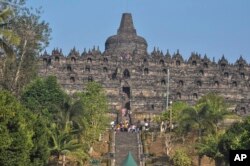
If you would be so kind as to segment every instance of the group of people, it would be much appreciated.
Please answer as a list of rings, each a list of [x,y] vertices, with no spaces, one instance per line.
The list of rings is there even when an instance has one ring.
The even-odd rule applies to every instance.
[[[132,112],[126,109],[127,108],[122,108],[124,109],[121,109],[120,114],[117,114],[116,120],[111,122],[110,124],[112,129],[118,132],[132,132],[148,131],[150,127],[151,118],[147,119],[146,118],[142,121],[139,120],[135,123],[132,122],[131,115]]]
[[[131,133],[135,132],[144,131],[148,131],[150,126],[148,121],[141,121],[143,122],[139,121],[135,124],[137,125],[133,124],[131,124],[130,125],[129,120],[125,120],[119,123],[114,122],[116,121],[111,122],[111,125],[112,129],[118,132],[120,131],[121,132],[133,132]]]
[[[131,124],[130,125],[128,120],[124,120],[123,122],[117,123],[114,121],[111,122],[111,126],[113,130],[117,131],[126,132],[136,132],[137,130],[136,131],[137,127],[135,125]]]
[[[120,123],[117,123],[114,127],[115,132],[116,131],[127,132],[133,132],[131,133],[138,131],[136,129],[138,128],[133,124],[129,124],[128,120],[126,120]]]

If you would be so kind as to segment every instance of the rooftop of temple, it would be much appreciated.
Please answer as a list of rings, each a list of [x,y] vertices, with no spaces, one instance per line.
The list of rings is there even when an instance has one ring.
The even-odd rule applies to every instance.
[[[147,49],[147,43],[145,39],[144,38],[137,35],[136,30],[134,27],[133,21],[131,13],[123,13],[119,28],[117,32],[117,35],[112,36],[107,39],[105,45],[105,50],[118,51],[125,51],[132,54],[134,50],[138,50],[142,52],[142,53],[146,53]]]

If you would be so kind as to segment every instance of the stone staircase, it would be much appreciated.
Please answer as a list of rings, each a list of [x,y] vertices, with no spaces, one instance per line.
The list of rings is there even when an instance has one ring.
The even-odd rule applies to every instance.
[[[138,166],[139,166],[138,151],[137,139],[137,135],[136,133],[124,132],[117,132],[115,138],[115,160],[116,166],[121,166],[123,161],[126,157],[129,151],[130,151],[133,157],[137,163]]]

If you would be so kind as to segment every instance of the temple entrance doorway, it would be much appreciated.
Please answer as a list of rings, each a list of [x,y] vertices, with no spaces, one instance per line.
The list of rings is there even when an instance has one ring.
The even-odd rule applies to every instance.
[[[130,110],[130,87],[123,87],[122,90],[125,96],[124,104],[124,108],[127,108],[125,109]]]
[[[130,98],[130,87],[123,87],[122,90],[126,95],[127,93],[127,97]]]
[[[131,96],[130,87],[126,81],[125,84],[122,84],[121,89],[121,111],[119,112],[118,119],[118,123],[124,123],[125,121],[129,122],[130,125],[131,123],[131,119],[130,115],[131,107],[130,98]]]

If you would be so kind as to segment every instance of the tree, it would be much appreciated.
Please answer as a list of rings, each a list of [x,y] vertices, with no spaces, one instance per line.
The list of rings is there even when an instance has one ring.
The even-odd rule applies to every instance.
[[[1,80],[0,84],[3,89],[6,89],[11,91],[18,96],[20,90],[36,76],[37,61],[37,57],[39,53],[44,47],[48,45],[50,30],[47,23],[40,21],[40,11],[34,12],[24,6],[26,0],[19,0],[15,1],[9,0],[2,0],[6,7],[12,6],[12,10],[15,16],[10,19],[8,28],[11,29],[10,34],[14,34],[18,36],[20,43],[17,45],[5,42],[6,41],[2,40],[2,44],[4,42],[7,47],[3,47],[5,48],[4,57],[1,61],[2,65]]]
[[[178,149],[178,151],[177,149],[172,159],[174,166],[190,166],[192,165],[192,161],[190,157],[188,157],[188,155],[182,150]]]
[[[12,9],[9,7],[2,7],[4,8],[0,9],[0,53],[3,54],[1,58],[0,56],[0,80],[0,89],[2,89],[3,84],[4,76],[9,75],[10,78],[12,76],[8,69],[15,67],[13,66],[15,65],[11,62],[15,59],[14,56],[14,48],[12,47],[16,47],[19,45],[20,41],[20,39],[18,35],[14,32],[12,27],[9,25],[11,25],[10,22],[13,17],[14,13]]]
[[[199,154],[201,155],[205,155],[215,160],[215,165],[218,166],[223,166],[229,164],[229,154],[230,150],[245,149],[247,149],[246,150],[250,148],[250,119],[249,117],[243,122],[238,122],[234,124],[228,129],[224,132],[219,132],[215,134],[211,134],[207,136],[202,139],[201,143],[197,144],[197,149]]]
[[[80,136],[83,131],[80,121],[83,117],[83,106],[78,99],[72,99],[65,93],[57,82],[56,77],[50,76],[46,78],[38,78],[27,85],[23,92],[21,96],[21,100],[25,106],[34,112],[37,116],[42,118],[43,123],[47,128],[49,134],[45,134],[41,135],[42,130],[36,130],[35,135],[37,136],[35,140],[43,140],[45,146],[35,145],[34,150],[33,148],[35,154],[40,154],[40,159],[36,158],[38,160],[43,162],[46,155],[47,157],[46,153],[42,154],[40,153],[43,151],[47,152],[48,150],[53,155],[57,156],[59,163],[61,158],[63,158],[63,164],[67,163],[66,162],[66,157],[70,156],[76,160],[80,163],[84,161],[88,156],[86,153],[86,148],[85,144],[81,143],[79,139]]]
[[[218,146],[220,153],[222,153],[224,157],[224,162],[227,163],[230,161],[229,158],[229,154],[230,150],[235,150],[239,149],[246,150],[250,149],[250,117],[248,117],[242,122],[238,122],[232,125],[225,133],[220,140],[218,144]]]
[[[108,119],[107,114],[108,108],[107,99],[101,85],[95,82],[89,82],[83,92],[78,94],[78,95],[83,106],[83,115],[79,121],[82,125],[83,127],[82,142],[85,143],[89,146],[90,152],[92,151],[92,146],[94,142],[98,139],[100,134],[105,131],[106,128],[108,124]]]
[[[199,155],[202,156],[206,155],[207,156],[215,160],[215,165],[218,166],[223,166],[224,164],[224,156],[219,150],[219,143],[223,135],[223,133],[219,133],[221,132],[214,134],[210,134],[204,137],[203,138],[200,143],[197,144],[196,147]]]
[[[170,119],[170,116],[172,116],[172,122],[178,126],[180,124],[178,124],[180,120],[182,117],[182,111],[185,109],[189,108],[190,106],[186,103],[179,101],[175,102],[170,106],[171,112],[172,110],[172,115],[170,115],[170,110],[167,111],[162,114],[162,121],[168,121],[169,123]],[[189,128],[184,127],[177,127],[174,129],[175,131],[176,136],[181,136],[181,137],[184,144],[186,133],[187,135],[188,129]]]
[[[23,165],[29,165],[30,161],[30,151],[33,145],[32,140],[33,132],[31,123],[34,119],[33,115],[24,108],[9,92],[5,91],[1,91],[0,94],[0,151],[0,165],[4,166]]]
[[[172,121],[172,123],[176,124],[181,117],[182,114],[181,113],[184,109],[189,107],[186,103],[178,101],[179,102],[175,102],[171,105],[170,109],[165,112],[161,115],[160,119],[162,123],[161,124],[161,128],[163,128],[162,126],[164,123],[163,124],[164,120],[166,125],[166,121],[167,121],[169,125],[165,126],[165,128],[171,128],[170,132],[173,129],[171,125],[170,127],[170,117],[171,115]],[[174,145],[173,142],[176,142],[179,138],[180,135],[184,144],[185,138],[185,136],[187,132],[187,130],[183,128],[177,127],[178,128],[174,128],[174,133],[165,133],[165,142],[166,154],[169,156],[172,150]],[[170,114],[170,111],[173,112]]]
[[[65,165],[66,163],[66,156],[69,157],[74,158],[75,161],[82,165],[84,161],[88,159],[87,148],[87,146],[80,141],[79,136],[81,135],[82,129],[83,127],[78,124],[80,124],[78,120],[82,118],[83,118],[81,113],[82,109],[81,108],[83,107],[77,107],[78,102],[75,103],[69,100],[65,104],[64,102],[64,107],[61,111],[57,113],[56,119],[55,119],[51,128],[51,139],[50,143],[52,147],[51,149],[52,155],[56,155],[58,159],[58,163],[60,162],[60,158],[62,158],[62,164]]]
[[[210,110],[202,103],[192,106],[183,110],[182,115],[183,115],[180,122],[180,126],[178,126],[185,129],[189,128],[194,129],[198,131],[198,142],[200,143],[202,136],[202,132],[204,132],[211,129],[213,125],[211,120],[209,116],[210,114]],[[200,166],[201,164],[201,155],[199,155],[198,161],[198,165]]]
[[[52,76],[48,76],[47,78],[38,78],[32,81],[30,84],[26,86],[22,94],[21,95],[21,100],[24,105],[31,110],[39,114],[47,116],[47,118],[53,118],[53,114],[56,115],[56,113],[61,111],[63,109],[65,101],[67,96],[65,92],[63,91],[57,81],[56,77]]]
[[[172,113],[172,120],[173,122],[177,122],[181,114],[182,110],[183,110],[189,106],[188,104],[180,101],[176,101],[178,102],[175,102],[168,108],[171,109]],[[163,112],[161,119],[165,121],[165,120],[169,121],[170,119],[170,110],[166,110],[168,111]]]
[[[202,97],[198,102],[198,104],[202,104],[203,103],[210,111],[210,119],[213,123],[214,125],[213,132],[217,133],[219,126],[219,124],[227,115],[232,114],[228,111],[229,105],[230,104],[227,104],[222,96],[217,95],[214,93],[208,93],[208,94]]]
[[[196,104],[197,105],[193,106],[187,108],[182,111],[182,115],[180,119],[179,124],[181,128],[187,129],[187,127],[198,131],[198,143],[201,143],[202,138],[204,134],[204,133],[209,134],[217,134],[218,130],[218,125],[221,120],[228,114],[227,107],[227,103],[226,105],[223,98],[212,93],[209,93],[201,98]],[[201,163],[201,154],[199,154],[199,166]]]
[[[34,115],[35,117],[36,118],[32,121],[33,131],[34,133],[32,137],[33,146],[30,152],[30,157],[31,165],[36,166],[46,165],[48,162],[48,161],[50,154],[50,150],[49,143],[48,141],[50,136],[49,131],[49,129],[47,125],[48,124],[47,120],[43,117],[38,115]]]
[[[180,121],[179,120],[180,127],[190,126],[191,128],[199,130],[198,131],[198,137],[200,141],[202,136],[203,132],[212,133],[216,133],[218,130],[218,126],[219,122],[223,120],[225,116],[229,113],[227,110],[228,107],[223,98],[212,93],[209,93],[201,98],[195,105],[187,108],[182,111]]]
[[[51,147],[50,141],[53,135],[57,134],[57,132],[53,125],[58,121],[61,111],[64,110],[64,104],[66,100],[67,96],[63,91],[57,82],[55,77],[50,76],[44,79],[38,78],[32,81],[30,84],[26,86],[21,96],[21,101],[31,112],[35,114],[36,118],[33,125],[34,127],[34,135],[32,139],[34,143],[34,146],[31,151],[31,161],[33,165],[45,165],[48,161],[50,155]],[[61,130],[60,127],[56,129]]]
[[[181,128],[188,129],[186,128],[194,129],[198,131],[198,139],[201,140],[202,132],[209,128],[211,128],[212,124],[212,123],[209,119],[209,113],[207,107],[202,107],[204,106],[200,104],[200,105],[191,106],[187,108],[185,108],[182,112],[182,116],[179,123],[179,127]]]
[[[13,11],[10,7],[6,7],[5,9],[0,10],[0,48],[3,49],[4,52],[10,55],[13,54],[12,46],[18,46],[20,42],[20,38],[14,33],[10,26],[10,21],[13,17]]]

